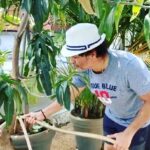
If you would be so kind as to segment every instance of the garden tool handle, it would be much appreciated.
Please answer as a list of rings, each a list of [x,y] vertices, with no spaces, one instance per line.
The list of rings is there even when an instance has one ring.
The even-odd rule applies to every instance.
[[[115,142],[115,140],[105,136],[97,134],[91,133],[82,132],[76,131],[68,131],[67,129],[67,131],[63,129],[58,128],[54,126],[50,125],[47,123],[43,121],[36,120],[36,123],[48,129],[49,129],[59,132],[67,134],[75,135],[79,136],[84,137],[95,139],[96,139],[108,142],[114,144]],[[25,119],[25,116],[19,116],[19,118]]]
[[[102,141],[106,141],[113,144],[115,143],[115,140],[102,135],[95,134],[91,133],[80,132],[76,131],[68,131],[67,129],[67,131],[63,129],[58,128],[54,126],[52,126],[47,123],[36,120],[36,123],[48,129],[49,129],[63,133],[74,135],[84,137],[95,139],[102,140]]]

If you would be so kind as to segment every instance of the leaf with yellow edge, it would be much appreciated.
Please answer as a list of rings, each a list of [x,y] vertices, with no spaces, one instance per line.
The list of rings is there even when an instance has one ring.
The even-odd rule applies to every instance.
[[[139,15],[141,8],[142,7],[133,5],[132,8],[132,15],[130,19],[130,23],[132,21]],[[136,0],[137,3],[135,4],[142,5],[144,1],[145,0]]]
[[[10,23],[15,25],[19,25],[21,22],[20,18],[16,16],[5,14],[3,17],[3,19]]]
[[[94,12],[90,2],[90,0],[78,0],[81,5],[85,11],[87,13],[93,15],[95,15],[95,12]]]

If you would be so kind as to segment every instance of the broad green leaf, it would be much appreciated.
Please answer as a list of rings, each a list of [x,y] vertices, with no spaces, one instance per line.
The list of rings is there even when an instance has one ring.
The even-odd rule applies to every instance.
[[[118,33],[119,22],[121,17],[124,6],[123,4],[118,3],[115,10],[115,15],[114,13],[115,17],[114,20],[115,18],[115,25],[117,33]]]
[[[144,32],[145,38],[150,49],[150,10],[149,13],[145,16],[144,21]]]
[[[22,112],[22,101],[20,95],[17,90],[14,90],[14,98],[16,109],[17,114],[21,114]]]
[[[22,0],[22,5],[21,3],[22,9],[25,9],[29,14],[32,6],[32,0]]]
[[[96,14],[98,18],[101,18],[103,14],[103,10],[102,12],[103,8],[102,9],[103,4],[103,0],[95,0],[93,1],[94,5]]]
[[[102,11],[102,14],[99,20],[100,20],[99,29],[100,34],[101,33],[105,33],[105,30],[108,30],[104,28],[106,28],[106,20],[111,8],[110,7],[108,4],[104,3],[103,4],[101,7]],[[99,7],[99,9],[100,9],[100,8]]]
[[[25,65],[24,70],[24,74],[23,72],[24,76],[28,76],[29,72],[29,63],[28,61]]]
[[[41,73],[40,76],[41,82],[45,91],[47,95],[51,95],[51,91],[52,89],[51,85],[50,76],[49,72],[47,70],[43,69],[42,71],[41,69]]]
[[[4,18],[3,20],[0,13],[0,23],[1,21],[0,26],[0,32],[4,30],[5,26],[5,23]]]
[[[16,89],[19,93],[22,100],[22,102],[23,100],[25,104],[28,104],[27,93],[25,88],[18,84],[15,88],[16,88]]]
[[[106,23],[106,29],[108,29],[104,32],[106,32],[106,37],[108,41],[111,39],[114,27],[114,17],[115,7],[113,7],[110,12],[107,18]]]
[[[59,86],[57,86],[56,89],[56,96],[57,100],[60,105],[63,105],[63,89],[61,85]]]
[[[0,0],[0,7],[5,8],[7,7],[7,0]]]
[[[43,26],[43,23],[47,20],[49,13],[49,1],[47,0],[35,0],[33,4],[33,6],[31,10],[31,15],[32,13],[35,22],[35,26],[34,27],[35,31],[39,31],[38,32],[42,30]]]
[[[39,76],[39,74],[36,78],[37,84],[37,89],[40,90],[38,91],[42,93],[43,92],[43,88],[40,81]]]
[[[64,100],[64,105],[67,110],[70,110],[70,105],[71,101],[70,97],[71,99],[70,89],[68,85],[67,86],[64,93],[64,98],[63,102]]]
[[[2,81],[0,81],[0,92],[4,90],[8,85],[6,82]]]
[[[139,15],[141,8],[142,7],[133,5],[132,8],[132,15],[130,19],[130,21],[132,21]],[[145,0],[136,0],[136,1],[138,5],[142,5],[144,1]]]
[[[2,92],[0,92],[1,97],[0,98],[0,107],[1,107],[3,103],[6,98],[6,96],[3,90]]]
[[[6,91],[5,89],[5,93],[7,96],[7,98],[4,102],[4,110],[6,117],[5,115],[6,123],[7,126],[11,124],[14,113],[14,106],[13,95],[14,97],[13,89],[11,87],[7,87]]]

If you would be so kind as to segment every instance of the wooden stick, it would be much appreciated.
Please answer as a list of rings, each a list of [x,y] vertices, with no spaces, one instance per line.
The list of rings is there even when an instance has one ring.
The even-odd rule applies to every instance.
[[[115,140],[112,139],[105,136],[91,133],[80,132],[76,131],[70,131],[66,130],[68,131],[55,127],[56,126],[51,126],[48,124],[44,122],[38,121],[37,119],[36,123],[46,128],[56,131],[63,133],[74,135],[81,136],[81,137],[85,137],[89,138],[96,139],[109,142],[113,144],[115,143]]]
[[[80,132],[76,131],[67,131],[63,129],[58,128],[54,126],[52,126],[45,122],[43,122],[36,120],[36,123],[48,129],[49,129],[59,132],[68,134],[75,135],[79,136],[84,137],[95,139],[96,139],[109,142],[113,144],[115,143],[115,140],[112,139],[105,136],[91,133]],[[26,118],[24,116],[20,116],[22,118]]]
[[[32,150],[31,143],[28,136],[26,128],[22,119],[24,118],[18,117],[17,118],[19,121],[23,131],[25,138],[28,148],[28,150]]]

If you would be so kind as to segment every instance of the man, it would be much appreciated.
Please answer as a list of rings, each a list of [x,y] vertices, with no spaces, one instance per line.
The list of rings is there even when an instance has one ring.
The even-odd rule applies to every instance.
[[[149,150],[150,146],[147,144],[150,137],[150,98],[150,73],[148,69],[144,63],[139,58],[132,54],[124,51],[119,51],[107,50],[107,48],[104,34],[100,35],[97,28],[94,24],[86,23],[80,23],[67,30],[66,34],[66,45],[64,45],[61,52],[63,56],[71,58],[71,62],[75,65],[74,66],[81,70],[85,70],[90,80],[91,90],[106,106],[105,114],[104,119],[104,134],[111,138],[115,138],[115,144],[113,145],[106,143],[104,145],[104,150],[127,150],[128,148],[131,150]],[[42,110],[42,112],[33,113],[29,114],[26,120],[31,123],[35,123],[35,116],[38,120],[42,120],[46,117],[56,112],[62,108],[56,101],[54,103]],[[76,78],[74,81],[78,87],[84,87],[84,83],[82,83],[80,79]]]

